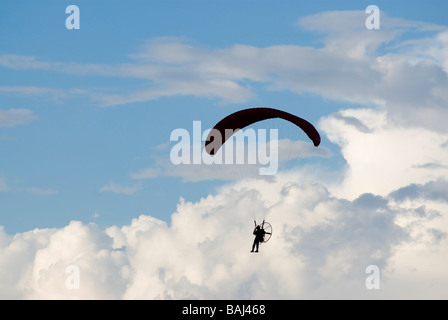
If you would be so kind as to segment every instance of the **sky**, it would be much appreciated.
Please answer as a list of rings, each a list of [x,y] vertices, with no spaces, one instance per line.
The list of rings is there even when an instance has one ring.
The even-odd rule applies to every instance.
[[[446,1],[173,1],[2,1],[0,11],[0,299],[419,299],[447,299],[448,231],[448,31]],[[179,129],[191,135],[183,145],[195,150],[203,148],[202,134],[224,117],[236,111],[256,107],[278,108],[309,120],[321,134],[321,144],[315,148],[302,131],[280,119],[257,123],[252,129],[277,129],[278,144],[278,165],[273,175],[260,175],[260,164],[240,164],[174,163],[173,152],[180,141],[171,137]],[[251,254],[253,220],[271,222],[274,232],[269,242],[261,245],[259,254]],[[372,12],[365,9],[370,5],[378,6],[378,28],[366,28]],[[67,8],[72,4],[80,10],[77,18]],[[79,28],[68,27],[78,18]],[[193,127],[200,122],[199,137]]]

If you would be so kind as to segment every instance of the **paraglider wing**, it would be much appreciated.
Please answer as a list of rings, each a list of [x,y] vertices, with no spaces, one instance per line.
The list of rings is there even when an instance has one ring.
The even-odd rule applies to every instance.
[[[208,154],[212,155],[216,154],[222,145],[232,136],[228,134],[229,131],[233,133],[251,124],[264,120],[276,118],[280,118],[288,121],[296,125],[302,129],[313,142],[316,147],[320,144],[320,135],[313,125],[307,121],[290,113],[281,110],[270,108],[251,108],[238,111],[224,118],[216,124],[209,134],[205,143],[205,148]],[[214,141],[216,136],[221,136],[221,141]],[[220,133],[215,136],[214,132]],[[226,135],[226,129],[229,130]]]

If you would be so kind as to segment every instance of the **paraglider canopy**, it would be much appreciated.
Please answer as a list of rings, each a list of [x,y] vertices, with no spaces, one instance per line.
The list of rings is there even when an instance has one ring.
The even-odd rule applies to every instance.
[[[254,123],[264,120],[276,118],[280,118],[288,121],[294,124],[303,130],[312,141],[316,148],[320,143],[321,139],[319,133],[311,123],[301,118],[287,112],[278,109],[261,107],[262,108],[251,108],[238,111],[229,115],[218,122],[211,131],[206,139],[205,146],[206,152],[211,155],[216,154],[223,144],[230,138],[232,134],[241,129]],[[221,141],[214,141],[217,135],[221,137]],[[219,134],[215,135],[217,131]]]

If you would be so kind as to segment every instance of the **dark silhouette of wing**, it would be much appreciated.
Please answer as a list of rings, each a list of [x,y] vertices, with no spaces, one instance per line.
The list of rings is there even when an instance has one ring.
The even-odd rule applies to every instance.
[[[321,139],[319,133],[312,124],[305,120],[292,114],[281,110],[270,108],[251,108],[238,111],[224,118],[216,124],[210,133],[205,143],[205,150],[211,155],[216,154],[220,148],[232,135],[226,135],[226,129],[231,129],[234,133],[240,129],[257,122],[269,119],[280,118],[288,121],[294,124],[303,130],[312,141],[316,148],[320,143]],[[220,134],[222,141],[218,142],[213,141],[214,136],[213,134],[213,130],[217,130]]]

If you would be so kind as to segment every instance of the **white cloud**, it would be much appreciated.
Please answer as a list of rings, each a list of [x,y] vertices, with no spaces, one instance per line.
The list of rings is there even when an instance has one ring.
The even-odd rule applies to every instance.
[[[77,63],[70,63],[49,61],[33,56],[17,55],[5,54],[0,56],[0,65],[9,68],[21,70],[42,70],[60,72],[69,74],[84,75],[92,75],[96,73],[100,75],[118,75],[118,70],[114,67],[106,65],[87,64]]]
[[[264,48],[240,45],[222,49],[209,49],[189,45],[178,39],[164,39],[151,42],[139,53],[131,57],[132,63],[115,66],[89,65],[48,62],[32,57],[0,55],[0,64],[12,68],[51,70],[82,75],[123,76],[155,81],[157,86],[127,94],[96,97],[107,104],[149,100],[166,95],[187,94],[218,98],[228,101],[246,101],[254,94],[249,81],[265,83],[272,90],[310,91],[331,98],[379,106],[378,109],[348,109],[330,115],[320,120],[319,127],[328,139],[338,145],[347,164],[341,181],[329,183],[326,175],[334,174],[315,165],[314,171],[306,169],[278,173],[275,180],[246,179],[222,187],[215,195],[209,195],[196,202],[180,201],[168,224],[153,217],[142,215],[124,226],[112,226],[103,231],[95,225],[73,221],[64,228],[40,229],[9,235],[0,228],[0,294],[2,298],[138,298],[142,299],[173,298],[241,299],[362,298],[447,298],[448,206],[448,171],[447,96],[444,90],[447,86],[445,47],[446,33],[441,27],[388,18],[382,19],[387,30],[366,36],[366,30],[356,31],[353,25],[357,18],[363,27],[365,14],[338,12],[311,16],[300,20],[312,30],[325,33],[322,48],[277,45]],[[134,180],[170,174],[193,180],[211,175],[206,166],[188,166],[175,173],[176,168],[146,169],[131,175]],[[259,254],[250,254],[253,220],[261,221],[264,217],[274,226],[274,234],[269,243],[262,246]],[[378,291],[365,289],[366,267],[373,264],[381,269],[381,287]],[[398,34],[416,28],[421,31],[435,30],[439,33],[412,42],[399,40]],[[71,289],[66,286],[68,266],[76,266],[80,272],[80,289]],[[99,191],[129,194],[135,193],[139,187],[127,187],[111,182]],[[378,48],[389,43],[394,53],[380,54]],[[4,123],[21,123],[10,115]],[[422,43],[431,43],[428,49],[422,49]],[[224,177],[231,171],[216,171]],[[0,179],[0,189],[8,189]]]
[[[68,89],[63,90],[45,87],[33,86],[0,86],[0,93],[10,94],[25,97],[42,97],[50,99],[56,102],[60,102],[61,100],[66,99],[70,97],[79,97],[84,95],[87,96],[91,94],[88,90],[76,88]]]
[[[51,96],[55,98],[60,98],[65,96],[66,95],[62,92],[58,90],[50,88],[43,87],[29,86],[3,86],[1,87],[0,88],[0,92],[17,94],[29,96],[44,96],[42,95],[48,96],[46,95]]]
[[[0,282],[2,298],[34,298],[38,299],[69,298],[183,299],[187,298],[216,299],[385,298],[446,298],[447,275],[445,271],[448,263],[446,259],[448,223],[446,212],[448,201],[445,192],[442,198],[433,195],[442,186],[446,187],[447,181],[439,181],[438,187],[428,184],[421,186],[420,196],[432,194],[432,203],[428,208],[402,201],[396,195],[385,197],[366,193],[352,201],[335,197],[322,185],[303,181],[300,174],[280,176],[276,182],[247,180],[224,187],[214,196],[210,195],[194,203],[181,199],[169,225],[158,219],[143,215],[124,226],[112,226],[102,231],[94,224],[85,224],[74,221],[64,228],[52,229],[39,229],[11,236],[0,230]],[[254,217],[259,221],[265,217],[274,227],[272,239],[261,247],[259,254],[250,254]],[[365,288],[366,266],[374,264],[381,269],[381,290],[369,290]],[[66,273],[67,266],[76,266],[80,273],[80,289],[70,289],[65,283],[71,275]],[[408,193],[415,201],[420,198]]]
[[[274,45],[262,48],[245,45],[237,45],[221,49],[210,49],[192,46],[177,38],[165,38],[151,41],[137,54],[132,56],[137,64],[144,64],[136,70],[130,67],[124,74],[160,81],[161,86],[123,96],[103,97],[106,104],[112,104],[156,98],[161,95],[190,94],[219,98],[228,102],[248,101],[254,93],[249,85],[253,82],[262,82],[270,90],[287,90],[298,93],[311,92],[333,99],[365,104],[374,104],[386,108],[394,119],[403,123],[444,130],[446,126],[448,97],[446,93],[448,82],[446,63],[446,27],[394,18],[382,15],[382,30],[368,30],[364,27],[365,11],[336,11],[307,16],[299,20],[298,24],[303,28],[323,33],[323,47],[318,48],[295,45]],[[412,41],[402,39],[404,34],[418,31],[420,38]],[[211,86],[212,81],[229,84],[228,91],[221,86]],[[188,79],[188,88],[182,89],[186,85],[176,86],[180,78],[183,84]]]
[[[448,150],[445,145],[448,140],[448,133],[442,133],[419,127],[405,127],[391,119],[386,112],[376,111],[372,109],[351,109],[342,111],[324,118],[320,122],[320,126],[331,141],[337,143],[341,148],[342,155],[347,162],[348,167],[342,185],[337,184],[331,189],[336,195],[353,199],[363,193],[370,192],[376,194],[385,195],[398,188],[413,183],[425,183],[439,177],[448,178]]]
[[[46,245],[35,251],[32,265],[29,269],[29,276],[23,284],[28,289],[23,298],[33,299],[96,298],[117,298],[124,285],[123,278],[120,274],[123,256],[122,252],[111,250],[112,240],[94,224],[84,225],[80,222],[72,221],[69,225],[61,229],[54,230],[46,240]],[[80,272],[80,289],[72,288],[67,284],[67,278],[71,275],[66,272],[68,266],[76,266]]]
[[[119,184],[112,182],[111,182],[108,184],[103,186],[98,190],[101,192],[110,192],[114,193],[121,194],[131,195],[138,191],[139,188],[136,186],[133,187],[123,186]]]
[[[327,98],[365,104],[374,104],[386,108],[396,121],[443,131],[446,127],[448,95],[447,56],[447,27],[395,18],[382,14],[380,30],[368,30],[364,27],[365,11],[355,11],[331,11],[303,17],[296,23],[302,28],[322,34],[322,47],[308,47],[297,45],[274,45],[262,48],[240,44],[225,48],[214,49],[190,44],[183,38],[161,38],[149,40],[137,53],[129,55],[129,62],[118,65],[102,65],[46,61],[35,57],[8,55],[0,55],[0,65],[11,68],[48,70],[85,76],[125,77],[141,79],[143,88],[132,92],[93,92],[90,96],[104,106],[146,101],[166,96],[191,95],[208,98],[216,98],[225,103],[245,102],[255,97],[256,92],[251,84],[259,83],[271,90],[288,90],[296,93],[311,92]],[[406,39],[408,34],[413,35],[413,40]]]
[[[36,118],[32,111],[28,109],[9,109],[7,110],[0,110],[0,127],[11,127],[26,123],[36,119]]]
[[[36,229],[28,232],[9,235],[0,229],[0,283],[2,298],[44,298],[185,299],[299,299],[310,298],[367,299],[446,298],[448,234],[448,178],[446,165],[447,137],[426,129],[395,125],[385,112],[365,109],[349,109],[326,117],[320,123],[323,133],[340,146],[348,168],[340,185],[329,185],[324,174],[305,169],[278,173],[272,180],[244,179],[221,187],[216,193],[194,202],[180,201],[168,224],[154,217],[142,215],[123,226],[112,226],[103,231],[95,225],[72,221],[67,227],[54,229]],[[250,254],[254,218],[259,222],[264,218],[274,226],[274,232],[270,242],[262,246],[259,254]],[[380,290],[370,290],[365,287],[368,265],[376,265],[380,270]],[[80,271],[79,289],[67,288],[67,267],[74,267]],[[127,188],[110,182],[103,191],[130,192]]]

